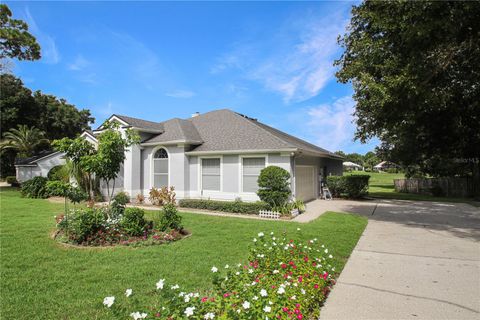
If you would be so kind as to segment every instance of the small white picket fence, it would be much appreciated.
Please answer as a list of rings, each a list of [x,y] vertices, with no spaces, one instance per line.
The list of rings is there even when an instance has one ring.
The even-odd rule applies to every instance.
[[[279,219],[281,215],[279,212],[264,210],[260,210],[259,213],[259,217],[262,218],[275,219]]]
[[[281,215],[281,213],[279,212],[264,210],[260,210],[259,212],[259,216],[260,218],[275,219],[280,219]],[[298,216],[299,214],[299,210],[297,209],[293,209],[291,212],[291,216],[294,217]]]

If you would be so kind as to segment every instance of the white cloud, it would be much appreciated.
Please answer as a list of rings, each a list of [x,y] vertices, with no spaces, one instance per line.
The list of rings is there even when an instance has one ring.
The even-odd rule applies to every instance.
[[[74,62],[68,65],[68,69],[74,71],[79,71],[84,69],[90,65],[90,62],[86,59],[80,54],[75,58]]]
[[[340,49],[336,41],[339,34],[343,33],[348,21],[345,17],[336,15],[320,20],[302,22],[302,17],[297,17],[296,22],[301,21],[294,27],[278,30],[277,35],[267,41],[261,41],[241,43],[236,45],[234,50],[218,59],[217,63],[211,68],[211,73],[216,74],[231,69],[239,69],[244,77],[260,82],[268,89],[281,95],[286,103],[304,101],[317,95],[334,76],[334,71],[333,61],[338,55]]]
[[[166,93],[165,95],[169,97],[178,98],[190,98],[194,96],[195,94],[194,92],[187,90],[174,90],[174,91]]]
[[[57,47],[54,38],[49,35],[41,30],[38,26],[35,20],[31,14],[28,7],[26,7],[24,12],[25,18],[30,30],[35,36],[41,47],[41,61],[45,63],[52,64],[57,64],[60,60],[60,55]]]

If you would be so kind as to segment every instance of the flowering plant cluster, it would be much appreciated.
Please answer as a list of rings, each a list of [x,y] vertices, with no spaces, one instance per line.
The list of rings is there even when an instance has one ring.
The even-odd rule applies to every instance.
[[[113,302],[116,297],[105,297],[104,304],[117,318],[124,318],[129,316],[133,319],[176,319],[180,318],[203,319],[309,319],[318,318],[320,307],[335,282],[333,276],[335,269],[332,265],[333,257],[324,245],[319,245],[316,238],[304,243],[290,239],[284,234],[277,238],[272,232],[269,237],[261,233],[253,240],[248,262],[234,266],[225,265],[222,273],[216,266],[212,267],[214,290],[208,293],[190,292],[183,291],[178,284],[169,283],[164,279],[159,280],[156,285],[157,303],[148,307],[140,307],[138,300],[130,298],[128,294],[118,302]]]
[[[86,208],[75,210],[71,210],[68,215],[60,215],[55,217],[58,229],[57,240],[78,245],[89,246],[131,245],[136,246],[161,244],[178,240],[188,233],[183,229],[179,230],[171,228],[168,228],[162,231],[153,222],[144,219],[144,211],[137,208],[124,208],[119,212],[118,208],[113,209],[106,207],[101,208]]]

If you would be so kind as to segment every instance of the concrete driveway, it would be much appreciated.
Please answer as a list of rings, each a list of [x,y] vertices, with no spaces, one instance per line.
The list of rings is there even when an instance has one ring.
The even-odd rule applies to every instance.
[[[355,202],[332,201],[326,206],[332,206],[337,202],[337,207],[328,210],[356,212],[369,216],[369,224],[352,254],[321,312],[321,319],[480,319],[480,209],[466,204],[402,201]]]

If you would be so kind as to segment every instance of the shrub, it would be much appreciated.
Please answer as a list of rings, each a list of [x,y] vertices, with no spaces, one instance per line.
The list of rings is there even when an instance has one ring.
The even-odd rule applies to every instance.
[[[135,236],[139,236],[144,234],[145,229],[147,222],[144,217],[145,213],[143,209],[137,208],[126,208],[123,216],[120,221],[119,225],[128,235]]]
[[[140,194],[137,194],[136,198],[136,202],[139,204],[143,204],[145,200],[145,198],[143,194],[139,193]]]
[[[152,188],[149,193],[149,199],[152,204],[155,205],[161,206],[165,204],[175,204],[176,202],[176,195],[174,191],[174,187],[172,185],[170,188],[166,187],[162,187],[158,189],[156,188]]]
[[[15,176],[7,176],[6,178],[6,182],[12,186],[12,187],[16,187],[20,186],[20,185]]]
[[[132,318],[178,319],[188,317],[197,319],[319,319],[320,306],[324,302],[333,284],[335,271],[333,257],[326,248],[314,239],[304,243],[288,238],[284,235],[266,237],[263,233],[259,233],[249,251],[248,262],[234,266],[225,266],[223,273],[215,265],[211,269],[213,276],[213,289],[203,294],[196,292],[189,292],[172,282],[161,278],[156,284],[157,289],[154,293],[157,297],[155,307],[142,305],[143,296],[120,298],[108,297],[104,299],[104,304],[116,319],[126,319],[130,314]],[[133,295],[144,290],[133,288]],[[123,291],[118,295],[124,295]]]
[[[396,168],[389,168],[384,172],[392,174],[394,173],[398,173],[398,169]]]
[[[234,213],[253,214],[257,214],[261,210],[267,210],[271,208],[267,203],[260,201],[255,202],[251,203],[239,201],[215,201],[211,200],[189,199],[183,199],[178,202],[180,207],[188,208],[201,209],[215,211],[227,212]]]
[[[22,183],[21,190],[22,195],[29,198],[46,198],[48,197],[48,193],[46,188],[46,184],[48,180],[47,178],[39,176],[38,176]]]
[[[47,181],[46,185],[46,189],[49,196],[68,197],[70,186],[69,184],[61,181],[55,180],[51,181]]]
[[[346,175],[348,176],[344,176],[345,180],[345,192],[348,198],[360,198],[367,194],[368,192],[368,184],[370,177],[369,175]]]
[[[113,201],[116,201],[119,205],[123,205],[123,206],[130,202],[130,198],[128,194],[129,193],[123,192],[119,192],[113,197]]]
[[[326,183],[333,197],[338,197],[343,193],[345,192],[345,177],[343,176],[328,176],[326,179]]]
[[[48,180],[53,181],[58,181],[69,182],[70,178],[69,172],[68,171],[67,166],[63,165],[59,165],[54,167],[48,172],[47,176]]]
[[[272,207],[279,206],[284,206],[287,202],[290,196],[291,192],[289,185],[290,174],[285,169],[275,166],[269,166],[263,169],[262,169],[258,179],[258,183],[259,189],[257,192],[257,194],[261,200],[267,203]]]
[[[105,219],[105,214],[102,209],[94,208],[83,208],[85,209],[76,210],[72,211],[73,213],[61,221],[58,226],[59,228],[67,233],[70,240],[76,243],[80,244],[84,242],[88,242],[90,238],[94,237],[103,227]]]
[[[183,227],[181,223],[182,219],[178,214],[178,212],[174,204],[166,204],[162,209],[163,214],[160,220],[160,228],[158,228],[162,231],[171,230],[177,230],[179,231],[183,229]]]

